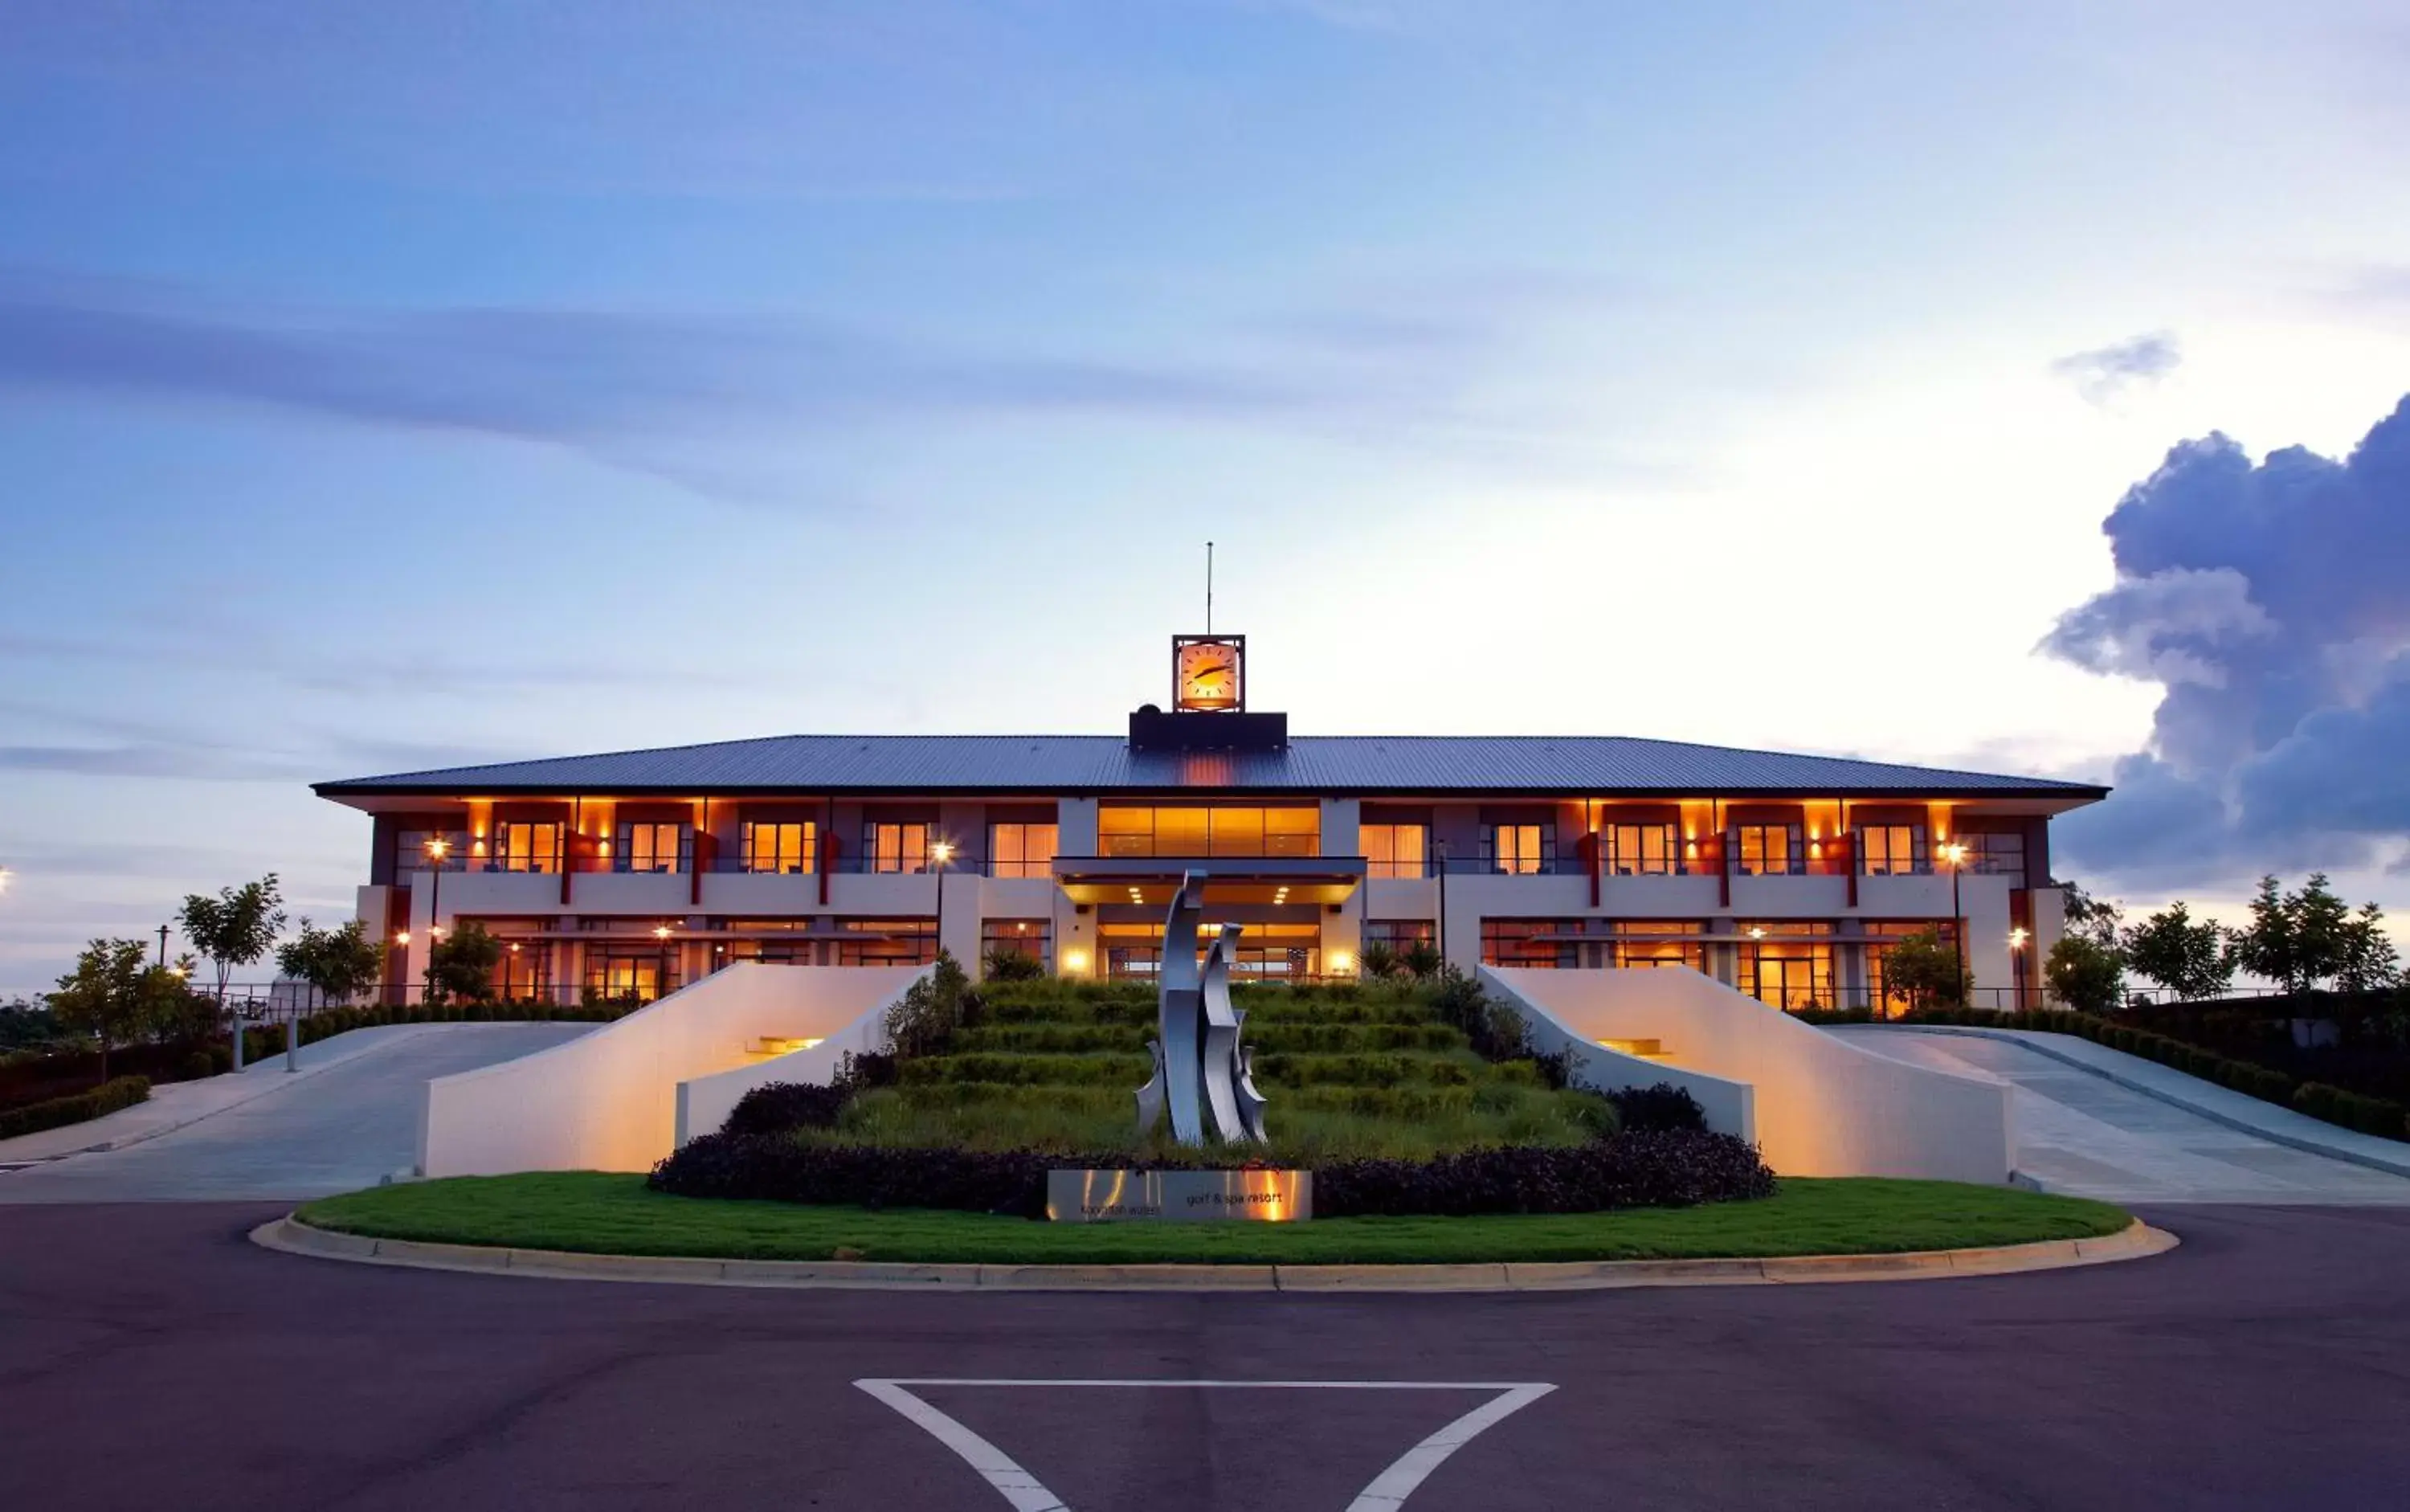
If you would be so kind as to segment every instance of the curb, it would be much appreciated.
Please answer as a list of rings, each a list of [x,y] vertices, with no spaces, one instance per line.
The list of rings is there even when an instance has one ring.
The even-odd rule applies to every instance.
[[[2329,1144],[2303,1136],[2269,1128],[2118,1072],[2111,1069],[2037,1041],[2039,1037],[2052,1031],[2007,1031],[1978,1026],[1911,1024],[1847,1025],[1847,1027],[1940,1034],[1982,1039],[2019,1046],[2053,1061],[2099,1077],[2118,1086],[2227,1127],[2287,1148],[2388,1173],[2410,1178],[2410,1150],[2399,1160]],[[2174,1075],[2190,1075],[2171,1068],[2161,1067]],[[2266,1103],[2266,1107],[2290,1112],[2278,1104]],[[2098,1047],[2112,1054],[2125,1054],[2108,1046]]]
[[[370,1238],[315,1228],[289,1215],[259,1225],[249,1235],[254,1244],[285,1254],[414,1269],[506,1274],[539,1279],[637,1282],[777,1288],[942,1291],[1030,1291],[1398,1293],[1563,1291],[1686,1286],[1796,1284],[1936,1279],[2054,1270],[2144,1258],[2172,1250],[2179,1240],[2137,1219],[2115,1235],[1990,1247],[1888,1254],[1759,1258],[1495,1263],[1459,1265],[997,1265],[850,1261],[777,1261],[601,1255]]]

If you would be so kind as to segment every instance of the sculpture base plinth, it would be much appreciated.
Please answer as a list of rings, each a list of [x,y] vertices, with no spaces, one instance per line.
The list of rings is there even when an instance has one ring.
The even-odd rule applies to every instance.
[[[1304,1170],[1064,1170],[1048,1172],[1047,1216],[1050,1221],[1081,1223],[1120,1221],[1299,1221],[1312,1217],[1312,1172]]]

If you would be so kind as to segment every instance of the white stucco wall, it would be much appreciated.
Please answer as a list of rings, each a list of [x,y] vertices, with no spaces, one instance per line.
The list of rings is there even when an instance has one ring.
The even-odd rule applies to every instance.
[[[1483,982],[1522,1011],[1543,1039],[1550,1028],[1583,1040],[1657,1039],[1673,1067],[1751,1086],[1756,1134],[1768,1164],[1780,1173],[1808,1176],[1883,1175],[1997,1184],[2007,1179],[2014,1162],[2010,1090],[2004,1083],[1912,1067],[1866,1052],[1689,969],[1561,970],[1482,968]]]
[[[850,1023],[826,1035],[819,1045],[678,1082],[675,1093],[674,1145],[681,1146],[697,1137],[719,1130],[743,1096],[758,1087],[776,1083],[825,1084],[833,1080],[841,1058],[849,1054],[859,1054],[878,1049],[885,1040],[885,1017],[894,994],[870,1006]],[[922,973],[912,969],[905,984]]]
[[[419,1170],[431,1177],[548,1170],[645,1170],[674,1149],[678,1083],[748,1064],[748,1053],[763,1037],[832,1037],[895,999],[925,967],[817,967],[745,962],[728,967],[610,1025],[548,1051],[428,1083],[419,1137]]]

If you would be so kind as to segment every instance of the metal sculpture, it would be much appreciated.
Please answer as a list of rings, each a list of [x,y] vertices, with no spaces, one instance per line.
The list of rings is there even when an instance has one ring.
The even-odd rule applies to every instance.
[[[1158,1037],[1150,1042],[1154,1074],[1135,1095],[1140,1132],[1151,1133],[1169,1111],[1174,1139],[1184,1144],[1265,1141],[1264,1101],[1252,1082],[1252,1052],[1239,1042],[1245,1012],[1231,1006],[1228,983],[1231,958],[1242,927],[1225,923],[1199,962],[1198,947],[1204,874],[1187,872],[1168,913],[1159,974]]]

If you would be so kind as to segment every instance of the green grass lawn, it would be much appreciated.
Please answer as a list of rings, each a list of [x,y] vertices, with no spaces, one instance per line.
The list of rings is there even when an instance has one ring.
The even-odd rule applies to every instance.
[[[770,1259],[851,1259],[965,1263],[1425,1263],[1762,1257],[1914,1251],[2107,1235],[2126,1227],[2129,1215],[2107,1204],[2011,1188],[1892,1179],[1783,1180],[1777,1197],[1760,1200],[1593,1214],[1321,1219],[1289,1226],[1247,1223],[1061,1225],[955,1212],[849,1208],[687,1199],[650,1192],[640,1175],[556,1172],[402,1184],[308,1203],[298,1215],[318,1227],[379,1237],[577,1252]]]

